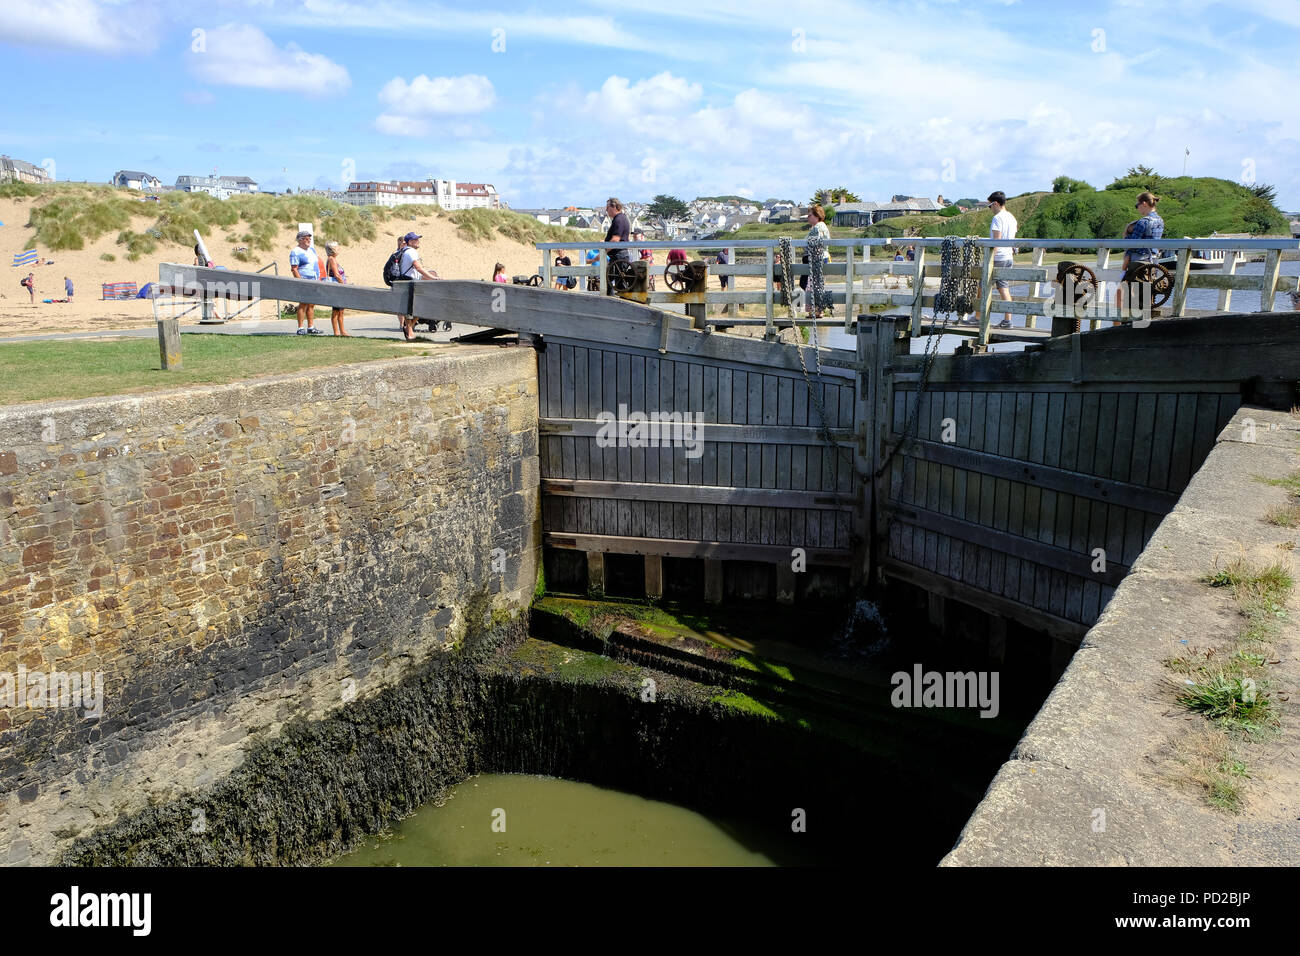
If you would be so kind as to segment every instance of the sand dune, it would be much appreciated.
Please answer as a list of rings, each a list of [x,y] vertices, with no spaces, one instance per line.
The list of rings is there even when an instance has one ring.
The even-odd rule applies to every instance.
[[[33,199],[0,199],[0,269],[4,269],[4,282],[0,284],[0,337],[27,334],[153,327],[152,304],[147,300],[101,301],[101,283],[133,281],[140,286],[158,279],[158,266],[166,261],[193,262],[192,248],[160,245],[158,252],[128,263],[114,232],[88,242],[83,250],[52,252],[38,245],[38,256],[54,260],[52,265],[12,268],[12,257],[26,246],[34,231],[26,226]],[[424,262],[445,278],[490,280],[495,261],[505,264],[507,275],[535,273],[541,262],[541,253],[532,247],[500,236],[476,244],[463,239],[449,220],[432,216],[381,222],[377,239],[343,245],[338,256],[351,283],[382,287],[382,267],[398,235],[412,229],[424,237],[421,246]],[[241,225],[217,231],[206,239],[209,251],[219,265],[251,271],[273,260],[279,263],[280,275],[288,275],[288,251],[294,246],[294,227],[282,228],[275,252],[255,253],[256,261],[244,265],[231,257]],[[73,279],[75,292],[72,303],[42,303],[42,298],[63,298],[65,274]],[[36,302],[32,305],[18,281],[30,271],[35,274]],[[131,227],[140,232],[153,223],[157,208],[152,206]],[[321,253],[329,234],[322,232],[316,237]],[[322,310],[323,326],[328,329],[328,313]],[[115,255],[116,261],[104,261],[103,254]]]

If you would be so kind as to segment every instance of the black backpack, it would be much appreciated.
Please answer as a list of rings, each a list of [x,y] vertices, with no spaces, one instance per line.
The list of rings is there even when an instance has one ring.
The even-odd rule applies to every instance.
[[[389,257],[383,268],[383,279],[386,285],[391,287],[394,282],[402,279],[401,268],[401,262],[405,247],[400,248]]]

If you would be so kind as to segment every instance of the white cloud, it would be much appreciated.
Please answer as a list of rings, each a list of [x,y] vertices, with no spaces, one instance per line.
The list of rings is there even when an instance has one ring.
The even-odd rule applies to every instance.
[[[300,93],[310,96],[323,96],[344,91],[350,87],[351,81],[347,69],[322,54],[305,52],[292,42],[280,48],[258,28],[247,24],[227,24],[207,32],[204,51],[188,53],[192,70],[200,80],[217,85],[231,85]]]
[[[76,48],[101,53],[115,53],[154,49],[153,12],[134,4],[106,3],[96,0],[4,0],[4,14],[0,21],[0,40],[18,44]]]
[[[477,113],[489,109],[496,101],[494,86],[484,75],[472,74],[455,77],[431,77],[421,74],[408,82],[401,77],[392,78],[380,91],[379,98],[388,108],[375,121],[376,129],[386,134],[405,136],[428,136],[433,130],[432,118]]]

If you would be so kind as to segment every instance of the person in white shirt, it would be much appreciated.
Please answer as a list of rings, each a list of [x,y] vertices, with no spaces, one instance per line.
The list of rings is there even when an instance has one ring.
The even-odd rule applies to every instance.
[[[988,208],[994,213],[990,228],[989,239],[1015,239],[1017,231],[1018,223],[1015,217],[1005,208],[1006,200],[1005,192],[995,191],[988,198]],[[1011,246],[999,246],[994,247],[993,263],[995,267],[1008,267],[1014,265]],[[1000,298],[1004,301],[1011,301],[1009,280],[1000,280],[995,283]],[[1012,326],[1010,313],[1004,313],[1004,318],[998,327],[1009,330]]]
[[[421,263],[421,258],[419,250],[421,236],[413,232],[409,232],[402,237],[404,246],[399,266],[399,273],[402,279],[414,280],[419,279],[431,280],[440,278],[435,271],[426,270]],[[408,342],[415,338],[415,320],[413,316],[401,316],[402,335]],[[446,328],[450,328],[450,322],[445,322]]]

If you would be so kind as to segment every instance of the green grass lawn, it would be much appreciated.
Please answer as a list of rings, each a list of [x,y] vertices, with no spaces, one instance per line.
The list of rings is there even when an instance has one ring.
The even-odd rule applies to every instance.
[[[0,404],[121,394],[194,385],[221,384],[254,377],[323,366],[428,354],[428,350],[390,341],[360,338],[277,336],[251,336],[195,333],[182,335],[183,369],[162,372],[156,337],[102,341],[72,340],[0,344]]]

